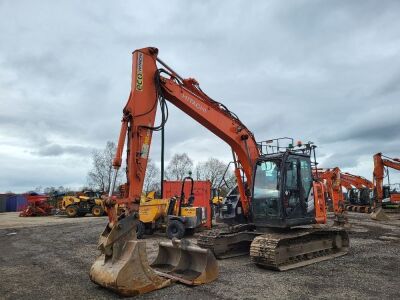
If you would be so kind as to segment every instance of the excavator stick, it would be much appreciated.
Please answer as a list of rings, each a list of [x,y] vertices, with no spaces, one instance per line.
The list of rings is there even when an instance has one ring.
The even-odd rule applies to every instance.
[[[217,262],[215,257],[209,249],[205,249],[192,245],[188,241],[175,239],[170,242],[160,242],[158,255],[154,262],[150,266],[155,269],[157,274],[188,285],[198,285],[208,283],[213,281],[218,277],[219,271]]]
[[[373,210],[373,211],[370,215],[370,216],[372,220],[381,221],[385,221],[390,219],[386,214],[383,209],[382,207],[378,207]]]
[[[123,296],[133,296],[149,292],[169,286],[172,282],[170,279],[166,279],[157,275],[155,271],[150,267],[147,258],[145,242],[136,240],[136,217],[133,215],[120,220],[111,230],[108,225],[100,237],[99,245],[98,247],[101,252],[101,254],[93,264],[90,271],[90,279],[95,283],[106,288],[110,289]]]

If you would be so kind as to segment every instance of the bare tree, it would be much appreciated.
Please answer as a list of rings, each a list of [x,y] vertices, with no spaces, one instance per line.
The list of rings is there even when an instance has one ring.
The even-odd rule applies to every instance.
[[[43,187],[41,186],[37,186],[36,188],[35,186],[34,192],[38,193],[42,193],[43,189]]]
[[[105,192],[109,190],[111,183],[112,179],[113,169],[112,162],[115,155],[116,149],[115,143],[108,141],[104,150],[100,151],[96,149],[92,154],[92,168],[88,174],[88,184],[91,188]]]
[[[156,164],[149,159],[147,166],[144,182],[144,186],[143,189],[146,194],[151,191],[154,191],[159,192],[160,186],[160,171]]]
[[[181,153],[183,154],[176,154],[171,158],[166,169],[166,178],[172,180],[181,180],[191,172],[193,167],[193,162],[186,153]]]
[[[195,175],[197,180],[208,180],[212,183],[212,188],[217,188],[218,185],[222,179],[223,176],[226,168],[226,163],[216,158],[215,158],[210,157],[207,161],[198,163],[195,170]]]

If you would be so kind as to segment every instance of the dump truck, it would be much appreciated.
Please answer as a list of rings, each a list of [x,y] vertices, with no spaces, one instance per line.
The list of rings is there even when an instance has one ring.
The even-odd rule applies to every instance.
[[[193,234],[195,229],[205,224],[207,220],[207,214],[206,207],[198,207],[193,205],[195,199],[193,191],[194,183],[193,177],[189,176],[184,178],[181,184],[181,189],[180,196],[175,197],[175,196],[168,199],[154,199],[154,192],[148,194],[147,197],[142,197],[139,208],[139,221],[137,224],[136,230],[137,238],[143,238],[144,233],[151,234],[156,230],[165,230],[168,238],[182,239],[187,234]],[[190,180],[190,194],[186,198],[185,191],[185,183]]]

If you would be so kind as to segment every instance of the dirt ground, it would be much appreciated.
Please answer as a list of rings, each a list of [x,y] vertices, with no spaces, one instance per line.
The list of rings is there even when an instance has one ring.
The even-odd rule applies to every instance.
[[[247,256],[219,261],[220,273],[218,280],[210,284],[196,287],[189,287],[179,284],[135,298],[138,299],[301,299],[309,298],[316,299],[400,299],[400,214],[390,214],[391,220],[379,223],[370,220],[368,214],[349,213],[349,219],[352,225],[350,232],[351,249],[348,255],[298,269],[282,272],[271,271],[259,268],[252,264]],[[99,235],[106,224],[107,217],[98,218],[90,217],[71,219],[60,216],[36,218],[20,218],[14,213],[1,213],[0,221],[0,299],[111,299],[119,297],[105,289],[99,287],[91,282],[88,275],[90,267],[97,255],[96,245]],[[146,238],[150,262],[155,257],[157,250],[157,242],[166,239],[161,234]]]

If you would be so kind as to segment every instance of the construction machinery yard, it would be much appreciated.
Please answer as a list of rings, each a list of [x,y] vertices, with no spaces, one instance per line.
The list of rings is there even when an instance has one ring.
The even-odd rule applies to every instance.
[[[368,214],[348,213],[351,226],[349,230],[351,245],[348,255],[285,272],[276,272],[257,267],[245,256],[218,261],[220,273],[217,280],[209,284],[198,286],[193,288],[178,284],[136,297],[136,299],[217,299],[302,299],[306,298],[319,299],[328,297],[334,299],[395,299],[399,297],[398,285],[400,258],[398,254],[400,243],[400,214],[389,214],[390,221],[377,222],[370,219]],[[88,273],[97,253],[96,246],[99,233],[107,223],[107,218],[90,217],[73,219],[62,216],[27,218],[19,218],[17,213],[1,213],[0,218],[0,250],[2,254],[0,268],[0,294],[2,299],[31,299],[34,294],[34,298],[81,299],[106,299],[115,298],[115,294],[92,283],[89,279]],[[149,262],[153,260],[157,253],[157,243],[167,239],[164,234],[156,234],[146,241]],[[329,215],[329,223],[334,216]],[[26,222],[35,220],[34,224]]]
[[[149,47],[133,51],[131,92],[123,112],[118,144],[112,161],[108,196],[94,193],[63,196],[61,208],[71,220],[90,214],[96,218],[81,218],[77,222],[67,221],[65,216],[50,215],[54,207],[48,204],[46,195],[28,195],[28,205],[19,216],[36,217],[35,222],[15,220],[16,214],[5,214],[1,227],[4,258],[2,287],[7,298],[28,297],[24,290],[13,288],[13,274],[30,274],[32,286],[25,286],[30,293],[38,288],[36,295],[46,292],[49,298],[60,297],[62,283],[68,280],[67,293],[69,299],[77,291],[76,297],[110,297],[112,292],[124,296],[135,296],[167,298],[177,293],[185,298],[186,289],[190,289],[190,298],[265,298],[324,297],[328,294],[352,298],[382,296],[375,288],[376,283],[390,298],[398,295],[397,289],[384,289],[384,282],[391,285],[398,277],[399,214],[394,210],[385,212],[383,202],[397,205],[396,192],[384,191],[385,166],[399,170],[399,159],[386,157],[378,162],[379,153],[374,156],[374,184],[364,178],[341,172],[339,167],[325,169],[319,167],[314,142],[303,143],[287,137],[257,141],[252,131],[226,106],[208,96],[193,77],[184,79],[158,57],[158,48]],[[164,167],[161,168],[161,190],[158,198],[155,191],[146,194],[143,189],[153,132],[163,131],[168,118],[167,102],[171,103],[225,142],[232,150],[233,171],[236,183],[218,205],[218,211],[212,224],[210,185],[202,196],[196,195],[195,182],[190,173],[177,183],[169,195],[166,188],[174,183],[164,181]],[[345,210],[345,195],[341,187],[363,199],[360,203],[372,209],[372,214],[347,214]],[[117,186],[116,181],[123,159],[126,152],[126,182]],[[155,125],[158,105],[161,113],[160,123]],[[164,141],[161,145],[161,164],[164,165]],[[76,286],[71,285],[71,277],[76,280]],[[97,244],[95,233],[101,233]],[[332,206],[333,213],[328,213],[328,206]],[[40,280],[52,281],[50,286]],[[108,219],[101,218],[105,211]],[[56,293],[49,297],[49,291]]]
[[[279,1],[171,1],[167,3],[124,1],[97,3],[66,1],[42,1],[38,3],[22,0],[23,4],[5,0],[0,6],[0,32],[4,40],[0,49],[0,273],[0,299],[379,299],[400,299],[400,124],[397,114],[400,108],[399,61],[400,2],[387,2],[303,1],[290,4]]]

